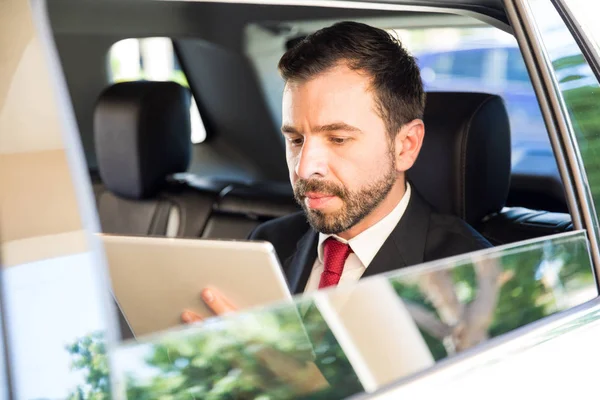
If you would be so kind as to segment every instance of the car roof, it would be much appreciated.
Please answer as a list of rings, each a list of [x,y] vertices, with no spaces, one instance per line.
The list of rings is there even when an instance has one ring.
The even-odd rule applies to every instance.
[[[360,0],[361,3],[386,3],[406,5],[435,7],[446,8],[469,11],[488,16],[504,23],[508,23],[508,20],[503,2],[502,0],[365,0],[367,1]],[[337,1],[343,1],[347,3],[345,0],[334,0]],[[298,0],[293,2],[303,2]]]

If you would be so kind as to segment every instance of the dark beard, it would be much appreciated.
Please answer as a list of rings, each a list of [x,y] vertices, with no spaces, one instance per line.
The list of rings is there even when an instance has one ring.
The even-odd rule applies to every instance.
[[[300,178],[294,186],[295,200],[301,205],[305,212],[309,223],[316,231],[326,234],[338,234],[348,230],[357,224],[377,208],[390,192],[397,179],[397,174],[392,161],[388,170],[381,179],[355,192],[350,192],[344,187],[324,180],[316,179],[305,180]],[[343,203],[342,208],[338,211],[326,214],[318,210],[309,209],[305,203],[305,194],[309,192],[318,192],[327,195],[339,197]]]

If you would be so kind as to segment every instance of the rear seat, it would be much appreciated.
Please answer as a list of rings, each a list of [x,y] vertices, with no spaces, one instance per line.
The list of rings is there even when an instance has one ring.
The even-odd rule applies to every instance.
[[[213,212],[201,237],[206,238],[246,238],[256,226],[270,219],[284,216],[299,211],[300,208],[294,199],[291,185],[287,183],[263,183],[249,184],[231,184],[220,193],[219,199],[213,207]]]
[[[99,171],[92,179],[102,231],[111,234],[243,239],[261,222],[299,210],[293,198],[293,193],[289,184],[275,183],[246,183],[201,179],[187,173],[191,151],[189,109],[190,94],[188,90],[173,82],[144,82],[117,83],[102,93],[97,104],[94,121],[95,141]]]

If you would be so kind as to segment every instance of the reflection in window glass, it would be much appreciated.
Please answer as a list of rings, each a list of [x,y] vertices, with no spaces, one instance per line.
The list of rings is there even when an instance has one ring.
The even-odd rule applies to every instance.
[[[489,339],[593,299],[597,295],[585,232],[579,231],[497,249],[490,249],[395,272],[370,278],[353,285],[296,297],[294,301],[207,321],[200,325],[166,332],[116,349],[113,355],[115,370],[114,377],[130,399],[151,398],[186,398],[319,399],[336,400],[364,391],[372,392],[399,379],[430,367],[434,362],[475,346]]]
[[[111,83],[129,81],[143,80],[158,81],[173,81],[189,89],[189,84],[176,56],[171,38],[157,37],[156,38],[134,39],[125,39],[114,44],[109,51],[109,78]],[[202,143],[206,137],[206,131],[193,95],[190,109],[191,129],[191,143]]]
[[[364,391],[343,350],[313,301],[304,301],[296,305],[280,306],[214,322],[207,322],[198,330],[169,334],[151,343],[123,347],[114,354],[117,376],[129,399],[181,398],[224,399],[290,399],[294,398],[327,399],[340,399]],[[318,370],[309,361],[318,359]]]
[[[10,350],[13,385],[19,399],[110,399],[111,386],[105,345],[109,338],[107,333],[111,327],[107,322],[106,288],[98,280],[96,259],[90,252],[51,258],[6,267],[3,272],[4,292],[6,314],[4,319],[7,329],[7,346]]]
[[[407,303],[435,359],[439,360],[472,347],[490,338],[504,334],[560,311],[569,309],[594,298],[597,294],[585,235],[581,232],[523,245],[516,244],[511,249],[493,252],[486,257],[465,256],[453,265],[437,271],[421,274],[415,281],[403,276],[390,280],[399,296]]]
[[[600,13],[600,3],[587,0],[566,0],[565,2],[574,15],[577,21],[585,32],[592,40],[598,54],[600,54],[600,26],[598,23],[598,16]]]
[[[532,14],[541,36],[542,43],[549,57],[554,74],[576,137],[590,189],[596,206],[596,210],[600,210],[600,114],[597,109],[600,102],[600,86],[577,44],[564,22],[552,4],[544,0],[529,0]]]

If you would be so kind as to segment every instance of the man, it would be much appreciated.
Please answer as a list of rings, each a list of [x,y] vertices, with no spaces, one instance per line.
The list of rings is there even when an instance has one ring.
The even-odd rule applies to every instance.
[[[422,121],[425,103],[425,96],[417,63],[390,34],[384,31],[359,23],[343,22],[321,30],[307,37],[284,55],[278,66],[285,83],[283,98],[282,132],[285,137],[288,168],[295,195],[305,212],[271,221],[257,228],[250,238],[272,242],[278,253],[291,289],[296,293],[354,281],[362,277],[484,248],[490,246],[486,240],[459,218],[436,213],[406,180],[405,172],[416,162],[424,137],[424,125]]]
[[[268,222],[258,227],[249,238],[270,241],[276,249],[292,292],[299,293],[356,281],[364,277],[488,247],[490,243],[458,217],[436,213],[406,180],[406,171],[412,167],[422,146],[425,130],[422,119],[425,105],[425,96],[419,70],[414,58],[386,31],[355,22],[341,22],[311,34],[285,53],[278,64],[285,83],[282,112],[282,133],[286,140],[286,158],[295,196],[305,211]],[[205,290],[202,295],[217,313],[233,309],[218,291]],[[181,317],[188,322],[199,320],[197,316],[187,312]]]

